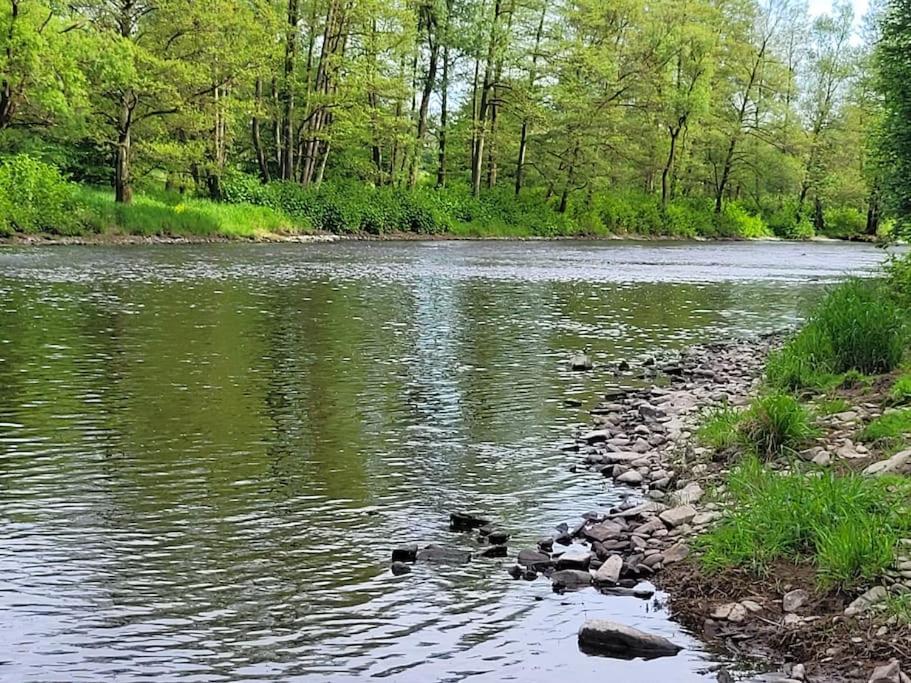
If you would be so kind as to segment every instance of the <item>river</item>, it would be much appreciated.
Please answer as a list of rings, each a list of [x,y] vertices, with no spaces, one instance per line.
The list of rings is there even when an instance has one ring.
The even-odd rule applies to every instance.
[[[546,580],[514,582],[507,574],[508,560],[477,560],[464,567],[416,566],[412,574],[393,578],[388,570],[391,547],[406,541],[473,547],[472,537],[447,531],[450,510],[483,509],[514,532],[510,552],[527,547],[556,524],[619,501],[619,493],[600,477],[568,471],[576,456],[559,451],[604,386],[636,380],[611,375],[606,364],[705,341],[792,325],[828,282],[873,268],[884,253],[871,247],[831,243],[352,242],[335,244],[0,248],[0,679],[6,681],[332,681],[574,681],[701,681],[713,659],[654,603],[584,591],[557,596]],[[677,658],[627,662],[587,656],[577,650],[575,632],[586,617],[617,620],[671,637],[688,647]],[[568,355],[590,344],[597,367],[590,374],[567,371]]]

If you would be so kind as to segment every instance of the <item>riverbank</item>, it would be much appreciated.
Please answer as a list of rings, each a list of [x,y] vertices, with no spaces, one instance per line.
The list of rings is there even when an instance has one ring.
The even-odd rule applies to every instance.
[[[73,236],[62,236],[49,233],[29,234],[18,233],[0,238],[0,246],[100,246],[167,245],[245,243],[274,244],[315,244],[345,242],[396,242],[442,241],[449,242],[467,241],[472,242],[576,242],[580,241],[607,242],[777,242],[789,241],[776,237],[728,237],[706,238],[627,234],[556,236],[552,237],[530,236],[479,236],[448,234],[391,233],[379,235],[365,233],[341,235],[317,232],[296,234],[262,233],[250,236],[202,235],[150,235],[110,232]],[[801,241],[808,242],[837,243],[844,242],[875,243],[875,240],[857,238],[846,240],[824,237],[813,237]]]
[[[899,554],[887,574],[837,586],[821,586],[815,566],[798,558],[781,558],[764,570],[747,567],[710,570],[703,561],[705,538],[730,521],[734,502],[728,495],[728,482],[739,463],[730,451],[723,455],[701,443],[697,434],[713,409],[747,410],[759,391],[768,355],[782,344],[778,335],[760,339],[698,346],[658,363],[649,358],[638,367],[643,376],[657,381],[655,387],[639,390],[610,390],[592,410],[592,426],[565,448],[575,459],[574,469],[611,478],[616,485],[629,488],[626,503],[608,513],[588,512],[576,527],[562,527],[540,541],[536,549],[519,550],[514,576],[533,580],[540,572],[549,577],[557,591],[594,587],[607,595],[628,594],[650,597],[649,580],[669,592],[671,615],[727,655],[754,661],[759,670],[777,669],[784,679],[807,681],[872,681],[871,671],[894,660],[903,671],[911,671],[911,658],[904,644],[911,631],[909,617],[884,610],[891,596],[909,595],[907,560]],[[878,472],[882,450],[862,443],[857,431],[881,416],[889,402],[888,382],[882,381],[859,391],[855,386],[814,398],[839,412],[819,415],[816,434],[797,454],[796,461],[769,464],[780,476],[823,477],[864,470]]]
[[[659,363],[650,358],[632,368],[655,385],[641,390],[611,389],[591,411],[594,422],[565,449],[576,458],[573,469],[603,475],[629,491],[624,504],[607,512],[588,512],[577,526],[561,528],[534,548],[519,551],[514,576],[534,579],[539,572],[550,578],[556,591],[594,587],[606,594],[650,595],[649,580],[667,590],[672,616],[729,656],[755,661],[759,670],[777,669],[784,680],[902,682],[911,665],[911,523],[909,519],[911,460],[911,370],[899,363],[908,351],[901,306],[890,301],[903,297],[906,265],[891,266],[889,287],[853,282],[838,288],[819,306],[801,332],[784,343],[779,336],[692,348]],[[824,365],[847,350],[854,365]],[[801,359],[809,347],[813,359]]]

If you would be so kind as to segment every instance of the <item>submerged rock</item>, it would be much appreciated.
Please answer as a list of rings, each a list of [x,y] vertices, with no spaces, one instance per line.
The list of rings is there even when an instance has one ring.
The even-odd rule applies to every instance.
[[[587,587],[592,584],[592,578],[590,572],[572,569],[565,569],[554,572],[550,577],[555,591],[569,589],[573,589]]]
[[[471,561],[471,552],[434,545],[430,545],[417,552],[416,560],[430,563],[451,564],[464,564]]]
[[[631,627],[606,620],[593,619],[586,621],[580,629],[578,636],[579,648],[588,653],[627,659],[639,657],[650,659],[665,656],[674,656],[684,648],[663,637],[647,633]]]
[[[586,351],[573,354],[571,357],[569,363],[570,369],[574,371],[588,371],[593,369],[593,363],[591,358]]]
[[[539,571],[552,566],[553,562],[551,558],[548,554],[534,550],[528,549],[524,549],[519,552],[517,559],[518,564]]]
[[[411,566],[403,562],[398,561],[394,561],[391,565],[390,570],[393,575],[397,576],[409,573],[412,571]]]
[[[454,512],[450,514],[450,529],[454,531],[469,531],[483,527],[490,524],[490,520],[484,518],[477,513],[463,512]]]
[[[418,549],[417,544],[410,544],[408,545],[400,546],[392,550],[392,562],[406,562],[415,563]]]

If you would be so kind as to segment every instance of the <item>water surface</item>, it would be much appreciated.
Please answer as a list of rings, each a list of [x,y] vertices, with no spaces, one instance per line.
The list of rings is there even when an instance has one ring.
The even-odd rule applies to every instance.
[[[233,244],[203,246],[7,248],[0,254],[0,680],[37,681],[434,681],[699,681],[712,658],[652,603],[585,592],[555,596],[546,581],[512,582],[503,560],[480,560],[461,568],[420,567],[398,579],[387,572],[391,546],[408,541],[474,546],[473,539],[446,530],[449,510],[485,509],[514,531],[513,551],[580,513],[617,503],[620,494],[599,477],[568,472],[574,459],[557,448],[588,415],[564,404],[571,397],[591,406],[599,389],[614,381],[604,364],[721,337],[762,332],[792,324],[828,282],[873,268],[883,253],[858,245],[761,243],[695,244],[432,242],[269,246]],[[688,647],[678,658],[622,662],[579,654],[574,635],[585,617],[611,618],[670,636]],[[589,344],[601,369],[588,376],[564,368],[569,353]]]

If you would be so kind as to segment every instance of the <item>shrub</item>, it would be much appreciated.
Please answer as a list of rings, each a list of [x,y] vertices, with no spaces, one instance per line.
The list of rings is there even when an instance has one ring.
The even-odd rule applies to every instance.
[[[703,565],[711,571],[738,566],[763,574],[775,560],[783,559],[795,562],[811,561],[817,568],[818,582],[825,587],[852,587],[881,575],[892,563],[900,532],[908,529],[909,521],[904,502],[908,494],[908,484],[889,478],[868,478],[854,474],[839,476],[827,471],[810,478],[797,471],[782,474],[765,468],[757,458],[749,457],[730,473],[726,487],[731,501],[731,513],[724,522],[700,540]]]
[[[753,215],[737,202],[727,202],[721,214],[715,216],[715,229],[720,236],[749,238],[769,237],[771,233],[763,220],[761,216]]]
[[[810,414],[792,395],[780,393],[773,393],[755,399],[743,416],[739,424],[738,429],[746,444],[764,457],[772,457],[798,449],[814,431],[810,424]]]
[[[0,165],[0,211],[0,231],[7,232],[17,231],[25,233],[48,232],[60,234],[74,234],[82,231],[83,227],[81,222],[82,208],[76,200],[75,186],[66,181],[55,167],[26,155],[18,155],[5,159]]]
[[[829,209],[824,212],[825,234],[830,237],[842,239],[846,239],[865,234],[866,230],[866,215],[851,207],[838,207],[840,208]]]
[[[767,215],[766,221],[769,228],[775,236],[786,239],[811,239],[815,233],[812,224],[806,215],[802,213],[798,217],[796,202],[787,202]]]
[[[714,229],[714,219],[713,208],[709,200],[689,199],[679,199],[669,202],[666,208],[664,222],[667,232],[673,236],[694,237],[700,235],[711,235]]]
[[[888,289],[899,304],[906,308],[911,308],[911,253],[900,257],[893,255],[886,264],[885,270]]]

